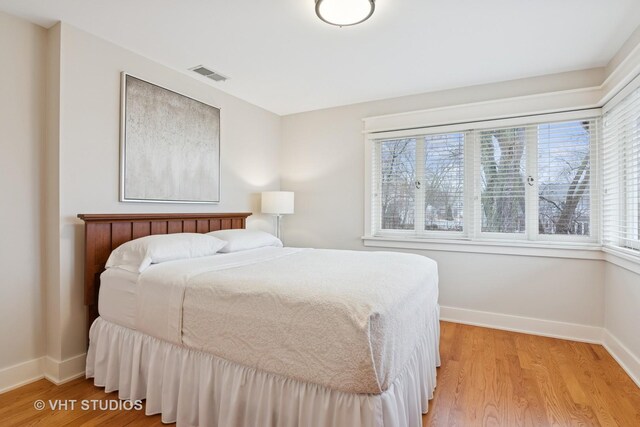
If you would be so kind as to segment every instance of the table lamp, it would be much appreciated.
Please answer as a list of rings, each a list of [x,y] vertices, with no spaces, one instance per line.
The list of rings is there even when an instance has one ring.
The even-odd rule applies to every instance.
[[[287,214],[294,214],[294,192],[286,191],[269,191],[265,192],[262,192],[261,203],[263,213],[276,215],[276,237],[281,238],[281,229],[280,224],[282,215]]]

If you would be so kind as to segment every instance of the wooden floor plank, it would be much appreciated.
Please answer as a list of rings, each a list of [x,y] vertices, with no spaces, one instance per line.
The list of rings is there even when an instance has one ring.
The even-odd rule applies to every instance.
[[[438,371],[438,384],[427,414],[423,416],[423,425],[428,426],[569,426],[610,426],[631,427],[640,426],[640,390],[602,346],[515,333],[471,326],[442,322],[440,351],[442,364]],[[0,395],[0,426],[162,426],[160,415],[146,416],[143,410],[84,410],[77,405],[75,410],[36,410],[33,403],[37,400],[76,400],[117,401],[117,393],[105,393],[103,389],[93,386],[91,380],[79,379],[60,386],[41,380]]]

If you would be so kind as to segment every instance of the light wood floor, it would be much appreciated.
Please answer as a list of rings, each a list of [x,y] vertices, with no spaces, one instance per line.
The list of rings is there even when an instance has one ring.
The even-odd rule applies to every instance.
[[[427,415],[423,416],[423,424],[434,426],[611,426],[640,427],[640,390],[602,346],[451,323],[442,322],[440,348],[442,366],[438,369],[437,387]]]
[[[438,371],[438,385],[427,415],[423,416],[423,424],[433,426],[567,426],[571,425],[640,427],[640,390],[601,346],[442,322],[441,350],[442,366]],[[98,425],[121,426],[142,426],[161,425],[160,415],[146,417],[143,410],[120,411],[50,410],[37,411],[34,407],[35,400],[75,399],[79,401],[83,399],[117,400],[116,393],[107,394],[101,389],[93,386],[90,380],[80,379],[57,387],[43,379],[0,396],[0,426],[89,426]]]

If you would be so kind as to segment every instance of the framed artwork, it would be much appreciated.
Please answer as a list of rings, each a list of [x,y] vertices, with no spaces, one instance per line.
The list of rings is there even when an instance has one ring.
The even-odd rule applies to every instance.
[[[120,200],[126,202],[196,203],[218,203],[220,199],[220,109],[122,72],[121,103]]]

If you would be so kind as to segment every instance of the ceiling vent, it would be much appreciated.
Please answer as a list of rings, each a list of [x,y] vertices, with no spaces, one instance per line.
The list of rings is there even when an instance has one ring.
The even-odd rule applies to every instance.
[[[217,82],[226,81],[228,78],[208,68],[201,65],[189,69],[205,77],[215,81]]]

